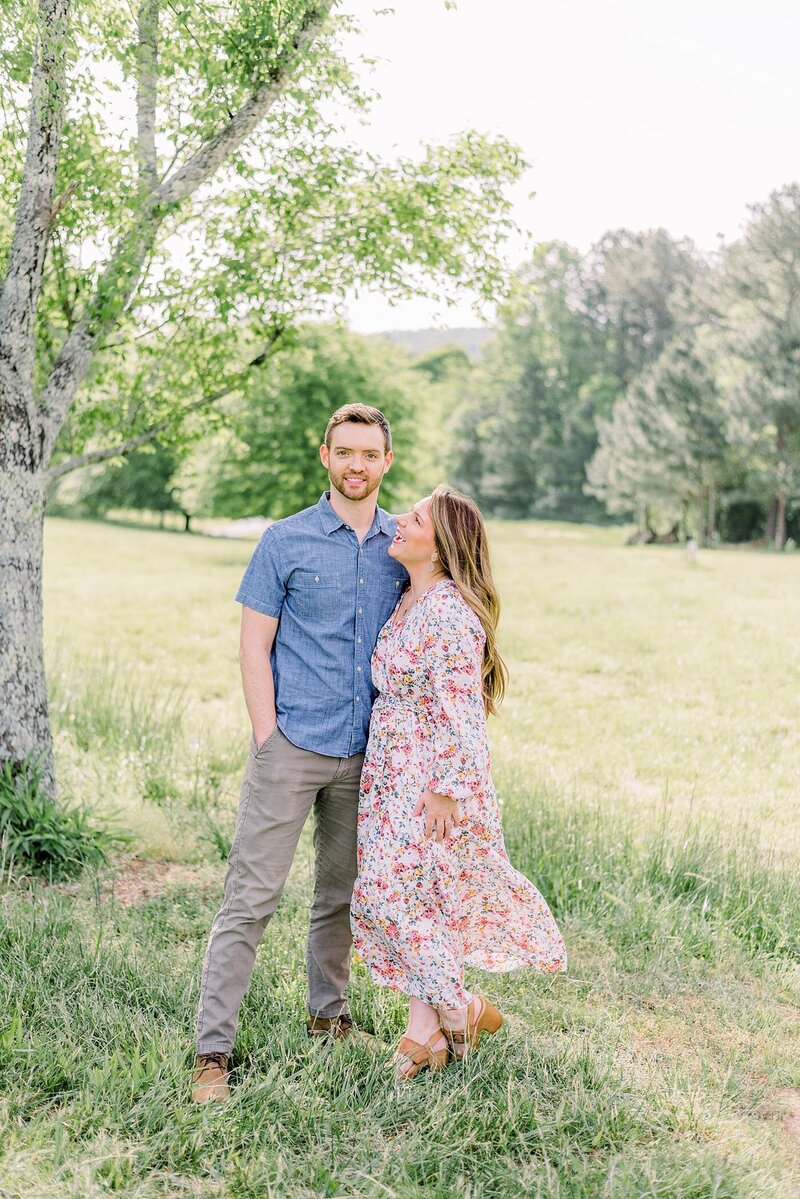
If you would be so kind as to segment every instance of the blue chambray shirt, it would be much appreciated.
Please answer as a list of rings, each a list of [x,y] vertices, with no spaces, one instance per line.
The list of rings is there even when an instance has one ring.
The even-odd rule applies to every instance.
[[[387,553],[396,531],[394,519],[379,507],[364,541],[333,511],[327,491],[316,505],[273,524],[265,530],[245,572],[235,599],[242,605],[280,620],[271,655],[278,725],[285,736],[296,746],[334,757],[348,757],[366,749],[370,714],[377,692],[372,684],[370,660],[381,628],[391,614],[408,578],[406,570]]]

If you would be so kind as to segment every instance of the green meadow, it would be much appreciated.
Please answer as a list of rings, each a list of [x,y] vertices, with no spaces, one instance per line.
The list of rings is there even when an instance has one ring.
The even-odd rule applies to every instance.
[[[218,1197],[222,1199],[511,1199],[520,1195],[559,1199],[749,1199],[800,1194],[800,686],[800,555],[703,551],[694,565],[678,547],[625,548],[621,530],[525,522],[492,525],[496,573],[504,605],[500,641],[512,676],[502,715],[491,723],[492,756],[510,855],[547,896],[566,936],[571,966],[566,976],[474,975],[472,981],[507,1013],[507,1027],[463,1065],[399,1088],[387,1068],[388,1054],[403,1025],[404,997],[372,988],[359,962],[352,973],[352,1008],[359,1023],[377,1035],[376,1047],[311,1045],[305,1037],[303,948],[312,856],[307,829],[286,893],[266,935],[242,1014],[231,1102],[194,1110],[187,1101],[198,978],[210,922],[218,905],[248,734],[238,672],[238,608],[232,598],[254,543],[52,519],[46,529],[45,630],[59,778],[64,793],[130,832],[130,845],[102,873],[52,887],[8,878],[0,896],[0,1196]]]

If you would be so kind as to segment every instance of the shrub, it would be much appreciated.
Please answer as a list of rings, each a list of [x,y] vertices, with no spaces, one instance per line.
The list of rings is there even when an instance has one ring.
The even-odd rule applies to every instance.
[[[76,876],[87,866],[99,867],[106,864],[110,850],[129,842],[130,836],[107,822],[94,823],[85,808],[74,804],[57,803],[42,786],[40,763],[29,757],[21,765],[8,762],[0,763],[0,846],[4,869],[18,873],[38,875],[57,880]]]

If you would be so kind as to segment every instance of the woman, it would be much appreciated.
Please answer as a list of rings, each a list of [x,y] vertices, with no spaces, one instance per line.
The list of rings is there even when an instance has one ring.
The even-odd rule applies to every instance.
[[[464,964],[501,972],[528,965],[548,973],[566,969],[564,942],[541,894],[508,862],[491,775],[485,721],[503,695],[506,671],[495,644],[499,604],[491,573],[485,527],[477,505],[450,488],[441,486],[397,520],[398,533],[388,552],[407,569],[411,582],[379,637],[372,660],[373,679],[380,693],[374,707],[361,784],[357,877],[350,911],[355,946],[376,982],[402,990],[410,996],[409,1020],[395,1056],[398,1078],[411,1078],[425,1068],[438,1069],[478,1044],[482,1032],[496,1032],[503,1016],[486,1000],[470,994],[464,986]]]

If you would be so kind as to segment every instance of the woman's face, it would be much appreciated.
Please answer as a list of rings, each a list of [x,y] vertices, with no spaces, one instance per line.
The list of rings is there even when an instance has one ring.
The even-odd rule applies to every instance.
[[[410,512],[400,515],[396,518],[397,534],[389,548],[389,554],[408,568],[429,563],[432,559],[436,549],[433,525],[430,515],[431,496],[428,496],[416,503]]]

